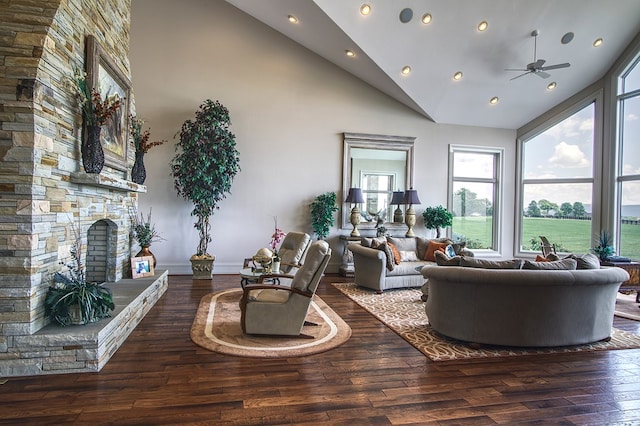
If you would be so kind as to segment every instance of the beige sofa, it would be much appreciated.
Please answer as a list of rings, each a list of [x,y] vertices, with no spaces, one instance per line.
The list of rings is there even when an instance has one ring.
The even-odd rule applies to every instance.
[[[550,347],[589,343],[609,338],[611,334],[616,296],[621,283],[629,278],[628,272],[620,268],[569,270],[486,269],[456,266],[423,268],[422,274],[428,281],[428,297],[426,305],[426,314],[433,329],[446,336],[473,343],[528,347]]]
[[[398,288],[419,287],[423,285],[424,281],[419,269],[426,265],[435,265],[435,263],[423,260],[428,249],[429,241],[441,242],[450,242],[446,238],[436,239],[427,239],[419,237],[389,237],[385,239],[394,245],[400,252],[414,252],[417,260],[413,261],[403,261],[394,265],[391,271],[387,265],[387,256],[386,251],[371,247],[372,242],[375,246],[375,239],[369,238],[361,238],[361,244],[350,244],[349,248],[353,255],[354,271],[354,280],[356,285],[370,289],[380,293],[388,289]],[[473,256],[473,252],[459,247],[457,252],[469,257]]]

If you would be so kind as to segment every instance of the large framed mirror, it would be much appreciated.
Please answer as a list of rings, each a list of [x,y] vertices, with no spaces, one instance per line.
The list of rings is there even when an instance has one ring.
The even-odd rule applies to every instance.
[[[414,143],[415,137],[381,135],[344,132],[343,165],[343,184],[341,226],[344,230],[352,228],[349,218],[352,206],[345,201],[350,188],[361,188],[365,202],[360,206],[361,219],[358,229],[374,229],[377,222],[382,222],[387,229],[391,230],[406,227],[402,222],[394,222],[393,215],[394,211],[398,206],[391,203],[394,191],[405,191],[413,186]]]

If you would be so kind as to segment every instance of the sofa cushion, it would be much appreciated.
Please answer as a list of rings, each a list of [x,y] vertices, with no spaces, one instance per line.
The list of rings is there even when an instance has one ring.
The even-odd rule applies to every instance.
[[[460,266],[460,262],[461,258],[460,256],[456,256],[450,257],[446,254],[438,250],[437,249],[434,253],[437,265],[442,266]]]
[[[395,245],[399,251],[413,251],[417,253],[417,239],[414,237],[392,237],[388,237],[388,241]]]
[[[421,275],[421,268],[427,265],[431,265],[435,266],[435,263],[428,262],[422,261],[416,262],[402,262],[394,267],[393,271],[387,271],[386,276],[389,277],[405,276],[416,275]]]
[[[575,270],[577,266],[577,260],[568,258],[556,261],[537,262],[526,260],[524,262],[522,269],[535,270]]]
[[[436,261],[434,253],[436,251],[441,251],[444,253],[446,248],[449,243],[447,242],[438,242],[431,240],[433,241],[430,241],[425,255],[424,260],[429,261],[435,262]]]
[[[452,244],[452,241],[446,237],[442,238],[437,238],[431,239],[420,237],[415,237],[416,243],[417,249],[416,247],[417,254],[419,259],[425,259],[429,243],[429,242],[433,241],[441,243],[445,242],[448,244]]]
[[[366,237],[361,237],[361,245],[364,247],[376,248],[380,243],[388,241],[387,240],[387,238],[383,236],[379,237],[372,238]]]
[[[494,261],[482,259],[478,259],[473,257],[462,256],[460,262],[460,266],[467,267],[481,268],[488,269],[522,269],[523,260],[519,259],[506,260],[500,261]]]
[[[466,241],[462,241],[460,242],[452,242],[451,244],[455,254],[458,255],[460,255],[463,250],[466,249]]]
[[[600,269],[600,263],[599,259],[596,255],[591,253],[580,255],[576,255],[572,254],[566,257],[577,261],[577,269]]]

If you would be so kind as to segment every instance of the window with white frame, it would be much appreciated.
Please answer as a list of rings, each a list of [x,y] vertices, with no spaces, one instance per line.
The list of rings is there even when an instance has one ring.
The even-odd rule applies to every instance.
[[[519,252],[540,251],[540,236],[544,236],[555,246],[558,252],[588,253],[591,247],[594,176],[595,122],[596,100],[592,98],[577,105],[565,115],[564,119],[551,125],[543,125],[519,140],[520,163],[519,210]]]
[[[463,240],[467,242],[467,247],[473,249],[485,249],[499,252],[500,230],[499,215],[500,209],[501,181],[503,170],[503,149],[486,147],[450,145],[449,156],[449,186],[450,190],[449,209],[454,215],[452,230],[454,240]]]
[[[620,75],[618,82],[618,93],[617,97],[618,113],[618,149],[617,186],[618,202],[616,214],[617,243],[619,255],[635,259],[640,259],[640,56],[631,67]]]

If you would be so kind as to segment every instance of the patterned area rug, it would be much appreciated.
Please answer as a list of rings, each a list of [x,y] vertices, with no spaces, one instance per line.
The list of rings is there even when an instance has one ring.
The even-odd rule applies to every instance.
[[[611,341],[565,347],[545,348],[518,348],[484,345],[478,349],[472,349],[466,343],[440,335],[429,326],[425,311],[425,306],[420,297],[422,293],[419,289],[405,289],[389,290],[380,295],[363,289],[351,283],[333,283],[332,285],[406,340],[433,361],[443,361],[467,359],[515,356],[620,349],[640,348],[640,336],[620,330],[614,328]]]
[[[313,336],[314,339],[287,337],[251,336],[243,334],[241,327],[239,301],[242,295],[242,289],[234,289],[206,295],[202,298],[191,330],[191,338],[194,343],[208,350],[225,354],[238,356],[264,358],[289,357],[303,356],[323,352],[336,347],[347,341],[351,335],[351,328],[321,299],[316,295],[313,300],[307,316],[308,321],[318,324],[317,326],[304,326],[302,333]]]

